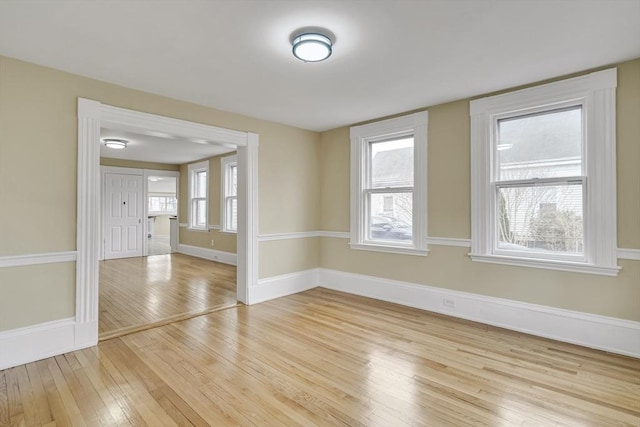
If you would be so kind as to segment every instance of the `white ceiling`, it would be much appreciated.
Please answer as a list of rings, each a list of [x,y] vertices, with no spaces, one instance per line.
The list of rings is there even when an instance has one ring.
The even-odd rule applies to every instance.
[[[100,143],[100,157],[152,162],[170,164],[183,164],[234,151],[237,149],[204,141],[196,142],[167,135],[163,137],[129,132],[113,129],[101,128],[101,139],[108,138],[126,139],[129,145],[124,149],[111,149]]]
[[[140,1],[75,0],[0,0],[0,54],[133,88],[238,113],[318,131],[567,74],[640,56],[640,0],[437,0],[340,0],[336,1],[278,0]],[[309,26],[325,27],[335,34],[334,56],[322,63],[305,64],[292,57],[289,38],[296,29]]]

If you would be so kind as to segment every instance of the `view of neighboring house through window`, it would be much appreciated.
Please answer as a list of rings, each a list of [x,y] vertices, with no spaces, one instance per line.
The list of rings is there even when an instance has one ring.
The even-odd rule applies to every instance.
[[[369,143],[369,167],[371,176],[365,187],[369,209],[369,217],[368,238],[372,240],[393,241],[399,243],[411,243],[413,238],[413,186],[414,182],[413,171],[413,151],[414,139],[412,135],[386,141],[375,141]]]
[[[237,156],[229,156],[221,158],[221,213],[222,231],[227,232],[237,232],[237,197],[238,193],[237,176]]]
[[[526,115],[498,119],[496,144],[497,162],[495,181],[498,212],[496,216],[498,235],[496,250],[517,250],[537,252],[550,252],[582,255],[584,246],[584,228],[583,193],[585,178],[583,171],[583,110],[581,105]]]
[[[188,217],[188,227],[197,230],[208,230],[208,183],[209,161],[198,162],[200,163],[189,164],[188,169],[189,203],[188,206],[189,210]]]
[[[352,181],[351,186],[352,203],[351,216],[351,248],[405,253],[426,254],[426,143],[427,113],[424,112],[351,128]]]

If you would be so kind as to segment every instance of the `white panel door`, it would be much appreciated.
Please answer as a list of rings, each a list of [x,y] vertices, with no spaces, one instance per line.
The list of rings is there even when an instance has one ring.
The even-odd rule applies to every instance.
[[[105,245],[104,258],[108,259],[143,256],[143,177],[139,175],[132,175],[113,173],[105,173],[105,203],[104,210],[105,232],[104,240]]]

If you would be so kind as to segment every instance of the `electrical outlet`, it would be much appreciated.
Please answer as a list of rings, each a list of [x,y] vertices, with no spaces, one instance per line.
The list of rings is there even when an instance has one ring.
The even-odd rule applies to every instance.
[[[451,308],[455,308],[455,300],[447,298],[444,298],[443,301],[443,306]]]
[[[212,239],[211,242],[211,247],[214,247],[214,239]]]

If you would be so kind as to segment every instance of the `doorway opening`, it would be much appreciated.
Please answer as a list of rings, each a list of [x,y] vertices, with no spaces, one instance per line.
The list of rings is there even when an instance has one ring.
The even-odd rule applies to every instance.
[[[249,303],[249,289],[257,283],[257,157],[258,135],[230,130],[104,105],[96,101],[78,99],[79,148],[78,153],[78,241],[76,325],[77,335],[76,341],[95,344],[98,339],[99,296],[100,284],[99,277],[100,263],[122,261],[122,259],[105,260],[101,246],[104,242],[103,215],[100,189],[104,183],[100,171],[100,143],[101,131],[108,129],[179,141],[184,144],[188,142],[202,146],[223,148],[225,152],[236,152],[238,160],[237,203],[237,268],[236,279],[231,286],[235,293],[235,302]],[[156,170],[142,167],[143,183],[147,196],[142,204],[143,220],[138,222],[143,232],[142,246],[143,254],[149,255],[151,246],[149,236],[153,236],[156,224],[150,225],[149,213],[158,213],[148,209],[158,202],[170,205],[173,201],[166,199],[150,201],[148,193],[149,177],[163,177]],[[171,257],[182,264],[187,259],[188,269],[193,271],[193,262],[187,250],[181,251],[180,233],[183,228],[180,217],[180,192],[185,189],[180,180],[180,170],[167,171],[178,175],[176,226],[177,230],[174,245],[179,253],[154,256],[125,258],[124,261],[148,262],[153,258]],[[159,321],[173,321],[202,313],[188,311]],[[146,298],[149,308],[158,304],[158,295],[148,294]],[[114,233],[115,240],[129,239],[130,234]],[[161,269],[165,272],[174,269],[174,264],[165,263]],[[154,145],[154,152],[165,152],[160,145]],[[211,272],[210,266],[206,265],[201,269],[206,274]],[[117,166],[141,170],[130,164]],[[135,226],[127,225],[133,233]],[[168,240],[171,246],[171,227]]]

